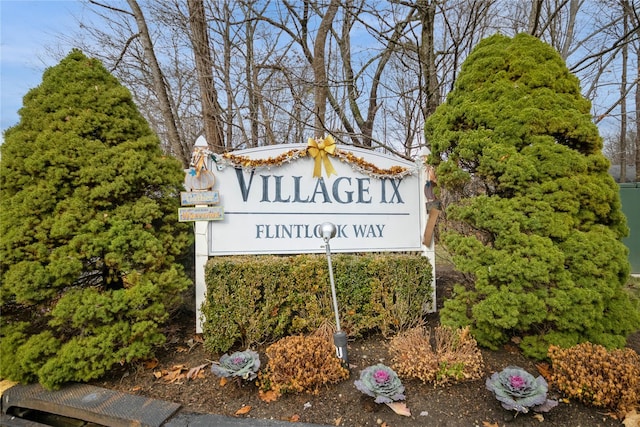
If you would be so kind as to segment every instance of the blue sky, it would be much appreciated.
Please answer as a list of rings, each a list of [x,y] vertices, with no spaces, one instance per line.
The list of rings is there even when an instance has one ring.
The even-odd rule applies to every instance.
[[[55,59],[51,52],[60,50],[67,54],[72,46],[66,46],[59,41],[60,34],[69,34],[77,32],[78,28],[75,17],[81,14],[84,6],[81,0],[0,0],[0,101],[1,109],[0,116],[2,132],[19,122],[18,110],[22,107],[22,98],[28,91],[41,83],[43,73],[46,68],[57,64],[61,58]]]

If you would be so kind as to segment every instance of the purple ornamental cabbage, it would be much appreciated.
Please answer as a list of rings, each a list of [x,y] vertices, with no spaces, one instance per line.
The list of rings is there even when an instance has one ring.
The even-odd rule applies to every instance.
[[[392,402],[405,399],[404,391],[404,387],[397,375],[392,369],[382,364],[368,367],[361,371],[360,378],[354,382],[357,389],[366,394],[375,398],[375,403],[392,403]]]
[[[546,412],[558,405],[557,401],[547,399],[548,386],[546,380],[541,376],[535,378],[526,371],[518,367],[509,366],[500,372],[495,373],[485,381],[487,389],[493,392],[497,400],[499,400],[504,408],[508,410],[513,410],[523,413],[527,413],[531,409],[535,412]]]
[[[220,361],[212,365],[212,372],[216,375],[222,377],[237,377],[251,381],[257,377],[257,373],[260,367],[260,362],[258,353],[248,349],[249,350],[236,352],[230,355],[224,354],[220,359]]]

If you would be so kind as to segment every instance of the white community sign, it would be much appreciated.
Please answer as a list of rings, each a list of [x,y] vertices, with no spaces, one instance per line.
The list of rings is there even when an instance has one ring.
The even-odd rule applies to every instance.
[[[348,146],[337,146],[331,136],[323,139],[310,139],[308,144],[279,144],[221,154],[210,152],[203,137],[197,139],[190,169],[186,171],[185,187],[187,191],[181,194],[181,203],[184,207],[179,210],[179,221],[194,221],[195,232],[196,332],[202,333],[201,307],[206,295],[205,267],[209,256],[251,254],[281,254],[322,253],[325,249],[320,227],[323,222],[333,222],[337,231],[331,242],[331,252],[418,252],[429,258],[433,269],[433,299],[435,303],[435,260],[433,239],[423,242],[428,219],[424,189],[425,183],[424,157],[413,161],[371,150]]]

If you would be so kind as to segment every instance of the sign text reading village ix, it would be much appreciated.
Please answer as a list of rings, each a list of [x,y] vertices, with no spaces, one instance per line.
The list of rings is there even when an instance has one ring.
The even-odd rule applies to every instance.
[[[309,180],[302,176],[290,176],[270,174],[260,174],[257,178],[252,171],[247,177],[240,168],[235,170],[238,185],[243,202],[257,201],[261,204],[312,204],[326,207],[333,203],[341,205],[352,204],[361,205],[361,217],[369,216],[364,212],[366,205],[389,204],[404,205],[401,190],[402,179],[377,179],[372,182],[371,177],[338,177],[328,182],[322,177]],[[293,224],[279,224],[257,223],[255,231],[255,238],[322,238],[318,224],[299,223]],[[360,224],[337,224],[337,238],[357,237],[362,238],[383,238],[385,223]]]

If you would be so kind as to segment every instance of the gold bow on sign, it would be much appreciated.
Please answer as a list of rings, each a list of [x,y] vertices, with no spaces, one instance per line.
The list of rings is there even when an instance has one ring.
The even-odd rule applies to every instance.
[[[322,165],[323,163],[328,177],[332,174],[337,174],[329,159],[328,155],[334,155],[336,149],[336,145],[333,137],[330,135],[321,140],[310,138],[309,137],[307,150],[315,160],[313,177],[322,177]]]

